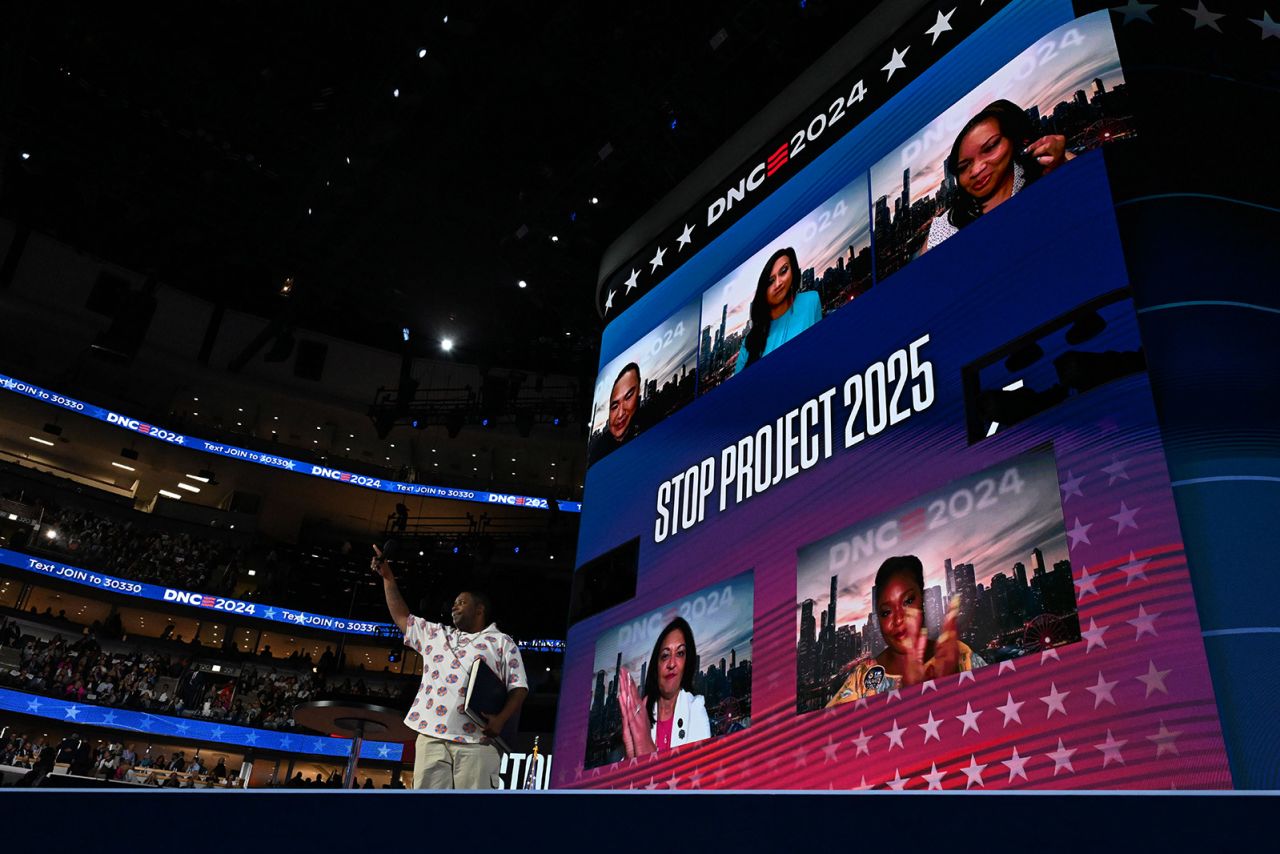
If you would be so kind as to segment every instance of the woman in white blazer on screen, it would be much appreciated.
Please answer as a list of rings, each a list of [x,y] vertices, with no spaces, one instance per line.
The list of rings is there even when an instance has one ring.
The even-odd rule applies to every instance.
[[[691,692],[697,664],[696,646],[691,628],[683,618],[676,617],[658,635],[647,670],[643,696],[638,690],[629,673],[623,668],[618,695],[622,721],[622,730],[625,756],[631,758],[710,738],[710,724],[703,697]]]

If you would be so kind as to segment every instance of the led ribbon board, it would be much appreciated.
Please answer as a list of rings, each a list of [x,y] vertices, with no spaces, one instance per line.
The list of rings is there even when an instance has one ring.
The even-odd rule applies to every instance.
[[[78,702],[70,702],[8,689],[0,688],[0,710],[35,716],[62,723],[81,726],[98,726],[163,738],[168,737],[218,743],[239,748],[274,750],[320,756],[344,758],[350,755],[351,743],[349,739],[284,732],[167,715],[154,714]],[[360,754],[360,759],[396,761],[401,759],[404,745],[393,742],[364,741]]]
[[[357,621],[196,592],[177,589],[115,577],[46,559],[0,548],[0,563],[36,574],[101,590],[161,602],[191,606],[223,613],[231,617],[249,617],[299,628],[319,629],[349,634],[380,637],[400,637],[401,633],[394,624]]]
[[[175,604],[223,612],[234,617],[247,617],[286,624],[295,627],[385,638],[399,638],[403,635],[395,624],[360,621],[305,612],[282,607],[177,589],[114,577],[54,561],[0,548],[0,564],[105,591]],[[516,642],[523,651],[563,653],[565,649],[564,639],[540,638]]]
[[[0,374],[0,388],[89,417],[152,439],[214,455],[324,479],[330,481],[393,494],[548,510],[553,499],[560,511],[580,513],[582,506],[580,502],[394,481],[349,472],[186,435],[59,394],[15,378]]]

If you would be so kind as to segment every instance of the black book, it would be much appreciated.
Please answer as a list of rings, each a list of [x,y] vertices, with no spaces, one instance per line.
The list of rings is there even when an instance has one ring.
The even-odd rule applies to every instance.
[[[485,716],[496,714],[503,709],[507,701],[508,691],[506,686],[500,678],[485,662],[481,657],[475,657],[471,668],[468,685],[464,700],[464,713],[482,729],[488,725]],[[515,714],[508,720],[499,736],[492,740],[503,752],[511,752],[509,745],[517,730],[519,715]]]

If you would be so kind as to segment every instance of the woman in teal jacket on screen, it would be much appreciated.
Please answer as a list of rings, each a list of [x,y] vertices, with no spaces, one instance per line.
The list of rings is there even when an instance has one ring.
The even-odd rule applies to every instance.
[[[820,296],[814,291],[799,292],[799,264],[794,248],[787,247],[774,252],[766,263],[760,275],[750,310],[750,327],[738,354],[734,370],[735,375],[820,320],[822,315]]]

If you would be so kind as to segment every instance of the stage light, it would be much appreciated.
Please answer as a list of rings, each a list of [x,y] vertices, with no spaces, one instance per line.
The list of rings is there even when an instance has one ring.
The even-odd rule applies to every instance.
[[[527,282],[524,280],[519,280],[517,284],[518,284],[518,287],[522,289],[527,288]]]
[[[672,119],[670,123],[670,129],[674,131],[677,127],[678,123],[676,119]]]
[[[483,418],[481,421],[481,426],[485,428],[489,427],[491,421],[487,418]]]
[[[599,203],[599,201],[598,197],[593,196],[590,200],[591,204],[595,205]]]
[[[294,285],[293,277],[290,276],[285,279],[280,289],[280,294],[286,296],[291,293]],[[193,400],[199,401],[198,397]],[[310,209],[308,209],[308,213],[310,213]]]
[[[555,243],[559,242],[559,237],[556,235],[551,235],[550,240],[552,241],[551,242]]]
[[[53,446],[55,443],[42,438],[34,436],[29,436],[29,439],[38,443],[48,446]]]
[[[427,55],[427,48],[421,48],[418,52],[418,58],[421,59],[425,58]]]
[[[398,98],[400,94],[400,90],[398,88],[394,88],[396,89],[393,89],[393,98]]]
[[[158,491],[160,495],[172,499],[179,500],[183,497],[181,495],[167,490],[162,489]]]
[[[204,483],[209,483],[210,479],[202,474],[185,474],[184,476],[189,479]]]
[[[200,488],[180,481],[177,485],[177,488],[185,490],[189,492],[196,493],[200,493]]]
[[[450,352],[454,346],[454,341],[450,338],[443,338],[440,342],[441,349],[445,352]]]
[[[410,328],[406,326],[407,327],[402,327],[402,339],[405,343],[410,341]]]
[[[46,537],[51,540],[56,539],[57,535],[56,529],[50,528],[45,531]]]
[[[25,161],[30,159],[31,156],[29,152],[21,152],[21,159]]]

